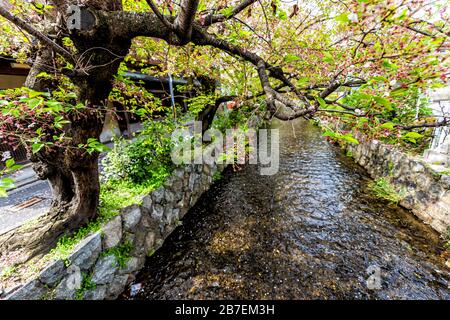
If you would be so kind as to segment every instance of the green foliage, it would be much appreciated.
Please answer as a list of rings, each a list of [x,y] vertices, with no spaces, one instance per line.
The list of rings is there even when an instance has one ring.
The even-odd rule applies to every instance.
[[[212,94],[204,95],[206,94],[200,94],[196,96],[189,99],[188,98],[189,112],[194,116],[201,112],[207,105],[213,105],[215,104],[216,96]]]
[[[222,175],[220,171],[217,171],[213,174],[212,179],[213,177],[213,181],[218,181],[222,179]]]
[[[57,245],[45,258],[46,260],[57,259],[65,260],[68,265],[67,259],[73,251],[76,245],[83,239],[89,235],[99,231],[102,226],[118,214],[120,209],[135,204],[140,204],[142,201],[142,197],[160,186],[168,175],[160,175],[157,180],[150,180],[142,184],[135,184],[124,181],[110,182],[102,183],[101,187],[99,209],[99,215],[97,219],[89,223],[84,227],[77,230],[74,234],[62,236],[58,241]]]
[[[105,152],[110,151],[110,148],[101,143],[96,139],[92,138],[89,138],[86,144],[79,144],[78,147],[86,149],[86,151],[90,154],[92,154],[94,152],[102,153]]]
[[[413,87],[403,88],[405,90],[395,90],[394,96],[380,96],[377,89],[386,85],[386,79],[382,77],[375,77],[366,84],[348,94],[341,100],[342,104],[355,109],[355,113],[367,114],[367,117],[356,117],[344,114],[338,116],[334,116],[329,121],[340,121],[346,128],[350,128],[354,132],[363,132],[365,136],[371,139],[376,139],[388,144],[401,146],[399,147],[415,152],[421,154],[431,140],[433,129],[426,128],[418,130],[421,132],[401,130],[401,126],[408,125],[417,124],[417,119],[429,119],[428,121],[434,121],[431,115],[432,111],[429,107],[428,99],[423,95],[419,89]],[[324,101],[325,107],[319,99],[322,109],[330,108]],[[345,111],[343,108],[333,106],[331,108]],[[333,139],[337,138],[331,133],[326,133]],[[420,120],[420,123],[425,123],[424,120]]]
[[[171,132],[176,128],[172,120],[168,119],[159,121],[148,121],[143,124],[143,129],[132,142],[122,138],[116,139],[112,151],[108,153],[102,162],[104,166],[103,177],[106,181],[118,181],[123,180],[138,184],[153,180],[158,181],[168,175],[172,169],[172,163],[170,160],[170,154],[172,146]]]
[[[8,279],[17,273],[17,267],[15,266],[11,266],[3,269],[0,273],[0,280],[4,281]]]
[[[244,128],[248,126],[249,121],[255,120],[255,111],[253,105],[242,105],[237,109],[226,109],[222,112],[217,113],[215,118],[212,124],[212,127],[219,130],[219,131],[224,132],[228,129],[235,128]],[[265,105],[260,104],[259,113],[264,113],[265,109]]]
[[[153,179],[146,181],[141,184],[135,184],[129,181],[124,180],[112,181],[107,181],[101,184],[100,200],[99,205],[99,210],[100,216],[108,220],[116,215],[119,209],[136,204],[140,204],[143,196],[160,187],[170,173],[163,171],[158,175],[153,177]]]
[[[168,108],[162,105],[160,99],[154,96],[151,92],[147,90],[143,82],[137,82],[125,77],[124,74],[128,69],[124,62],[122,63],[117,76],[115,77],[114,86],[110,94],[109,99],[111,101],[119,102],[127,111],[144,118],[150,118],[155,113],[162,113],[167,112]],[[131,57],[127,57],[126,60],[132,59]],[[119,116],[123,116],[120,113]]]
[[[352,133],[348,133],[344,134],[330,130],[326,130],[323,134],[324,137],[328,137],[333,140],[336,141],[346,142],[348,143],[355,144],[359,144],[358,140],[353,137]]]
[[[4,167],[5,168],[0,170],[0,177],[3,176],[10,174],[16,171],[21,169],[23,166],[21,165],[17,165],[14,160],[15,159],[10,158],[5,161]],[[9,177],[3,177],[5,178],[0,178],[0,197],[7,197],[7,190],[11,189],[15,187],[14,183],[14,179],[13,179]]]
[[[117,263],[120,268],[122,269],[126,268],[126,266],[131,257],[130,253],[133,249],[133,244],[129,241],[125,241],[125,242],[119,245],[114,247],[107,250],[102,253],[102,256],[114,255]]]
[[[54,259],[60,259],[65,261],[66,266],[69,266],[68,258],[75,248],[78,243],[87,236],[100,230],[101,226],[107,221],[106,217],[99,217],[98,219],[87,224],[86,226],[79,229],[71,236],[67,235],[62,236],[59,240],[55,248],[50,251],[48,255],[44,259],[46,261]]]
[[[387,200],[392,203],[397,204],[404,198],[403,192],[401,193],[397,192],[395,188],[387,179],[383,178],[380,178],[376,180],[371,182],[368,187],[377,197]]]
[[[154,255],[156,251],[155,252],[155,248],[154,250],[153,248],[149,250],[146,255],[148,257],[150,257]]]
[[[84,296],[87,291],[92,290],[96,288],[96,284],[93,282],[92,281],[92,274],[84,273],[82,275],[82,280],[81,287],[76,291],[75,296],[75,300],[83,300]]]

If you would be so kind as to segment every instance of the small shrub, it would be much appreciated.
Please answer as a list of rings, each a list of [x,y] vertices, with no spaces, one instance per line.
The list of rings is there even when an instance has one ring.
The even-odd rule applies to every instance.
[[[397,204],[398,203],[403,199],[404,195],[397,192],[394,187],[389,181],[384,178],[379,178],[369,184],[369,188],[377,197],[388,200],[389,202]]]
[[[122,138],[116,138],[113,149],[106,156],[102,162],[104,169],[102,173],[102,180],[107,181],[118,181],[125,180],[137,184],[141,184],[152,179],[161,174],[161,168],[168,172],[172,170],[172,164],[170,155],[172,148],[172,139],[171,134],[175,128],[175,122],[169,118],[161,121],[146,121],[143,125],[143,129],[136,137],[134,141],[126,140]]]

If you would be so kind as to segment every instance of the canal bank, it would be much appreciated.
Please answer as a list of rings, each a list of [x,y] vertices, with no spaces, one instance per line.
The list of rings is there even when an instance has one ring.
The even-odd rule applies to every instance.
[[[203,195],[157,252],[147,260],[144,269],[122,295],[122,299],[449,299],[449,272],[445,265],[444,250],[438,233],[423,223],[407,210],[375,197],[368,187],[371,180],[366,171],[343,153],[341,149],[326,142],[321,135],[320,129],[300,119],[292,124],[275,124],[280,130],[280,172],[274,176],[260,176],[258,168],[250,165],[237,172],[228,169],[217,183]],[[130,295],[131,288],[141,288],[136,290]]]
[[[446,237],[450,227],[450,171],[438,172],[420,156],[411,156],[391,145],[384,144],[380,141],[368,139],[360,132],[354,135],[359,142],[358,144],[344,142],[343,146],[347,155],[351,156],[358,164],[365,168],[371,177],[395,192],[395,197],[401,206],[411,211],[421,220]],[[332,128],[338,131],[343,130],[338,123],[332,123],[321,119],[319,125],[325,124],[327,128]]]

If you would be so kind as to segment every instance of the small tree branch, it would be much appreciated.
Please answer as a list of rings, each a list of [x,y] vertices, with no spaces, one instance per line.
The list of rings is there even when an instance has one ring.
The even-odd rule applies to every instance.
[[[418,128],[435,128],[439,127],[450,126],[450,119],[444,118],[443,120],[436,122],[432,123],[428,123],[413,125],[408,126],[400,125],[394,126],[404,130],[410,130]]]
[[[230,19],[234,17],[244,10],[248,7],[255,3],[258,0],[244,0],[233,9],[230,15],[225,16],[224,14],[211,14],[204,19],[203,27],[204,26],[209,26],[216,23],[225,21]]]

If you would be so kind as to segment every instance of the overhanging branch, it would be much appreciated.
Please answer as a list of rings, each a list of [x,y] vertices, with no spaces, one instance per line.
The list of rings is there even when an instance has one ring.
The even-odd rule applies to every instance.
[[[12,14],[4,7],[0,6],[0,15],[18,27],[24,30],[30,34],[34,36],[40,41],[45,44],[48,45],[68,60],[73,61],[74,59],[72,55],[69,51],[62,47],[52,40],[47,36],[37,30],[28,23],[20,18]]]

